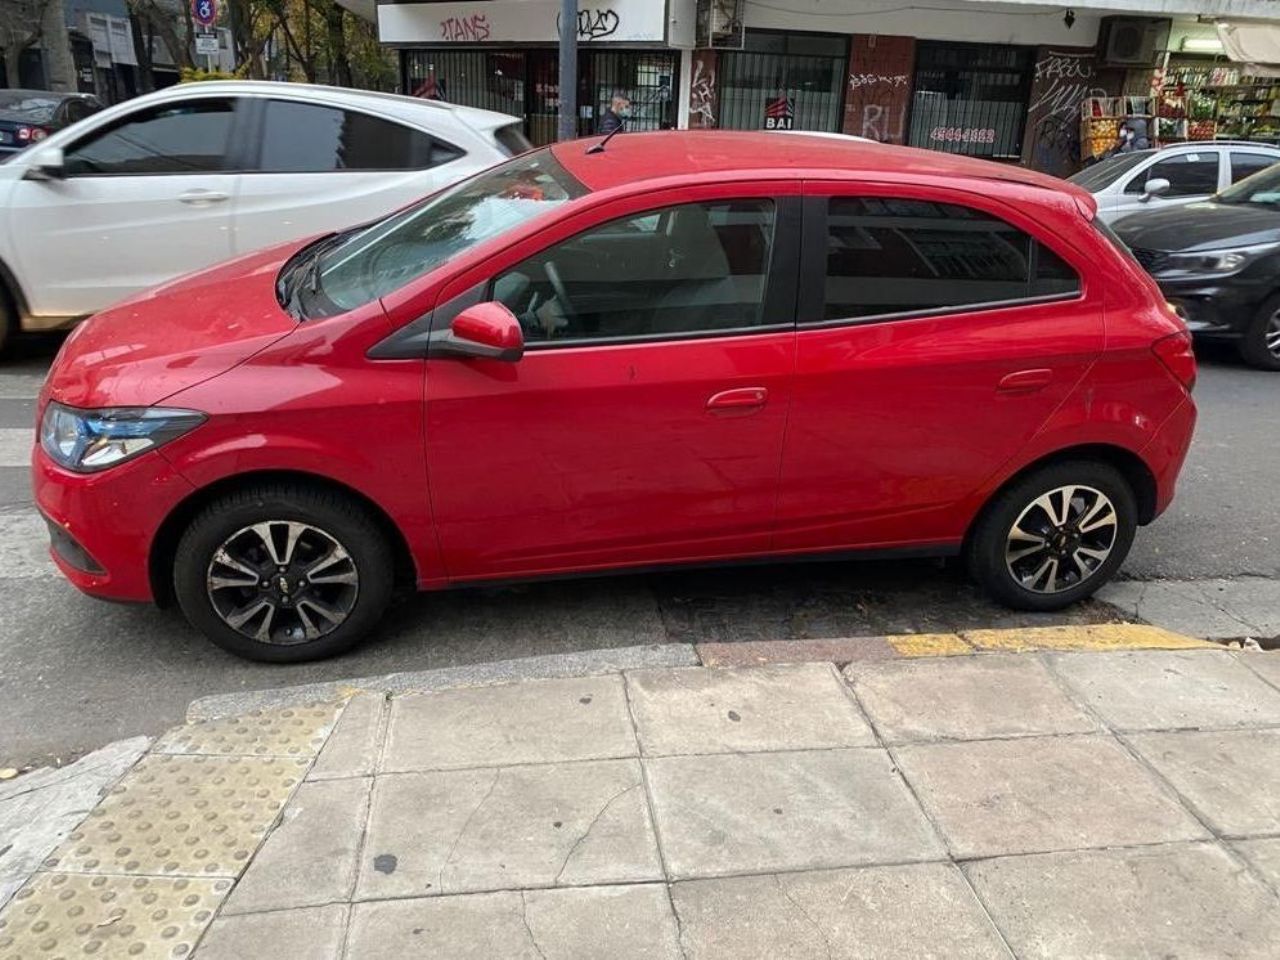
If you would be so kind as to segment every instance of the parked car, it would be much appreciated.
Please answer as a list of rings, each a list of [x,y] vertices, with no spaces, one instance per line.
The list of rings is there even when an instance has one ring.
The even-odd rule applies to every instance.
[[[58,329],[148,287],[258,248],[374,219],[529,147],[517,119],[502,114],[391,94],[284,83],[229,81],[179,85],[111,107],[0,166],[0,341],[14,326],[29,330]]]
[[[1098,204],[1098,218],[1108,223],[1135,212],[1182,206],[1203,200],[1252,174],[1280,161],[1280,147],[1249,141],[1183,142],[1156,149],[1117,154],[1084,169],[1070,178],[1071,182],[1093,194]]]
[[[102,103],[93,95],[20,89],[0,89],[0,162],[26,148],[45,139],[48,135],[103,109]]]
[[[1191,333],[1197,338],[1234,341],[1243,359],[1252,366],[1280,372],[1280,164],[1236,184],[1207,201],[1174,210],[1155,210],[1123,219],[1114,225],[1118,235],[1141,265],[1155,277],[1165,295],[1184,318]]]
[[[1053,610],[1089,595],[1116,572],[1136,533],[1168,507],[1195,421],[1191,340],[1151,279],[1094,224],[1090,195],[1037,173],[926,151],[817,137],[667,132],[617,137],[602,153],[579,140],[520,156],[367,227],[277,247],[180,280],[94,316],[65,342],[39,399],[40,435],[33,461],[35,499],[49,522],[56,564],[84,592],[116,600],[176,602],[215,643],[246,657],[287,662],[336,654],[365,637],[379,620],[397,581],[424,588],[762,557],[962,554],[990,593],[1016,609]]]

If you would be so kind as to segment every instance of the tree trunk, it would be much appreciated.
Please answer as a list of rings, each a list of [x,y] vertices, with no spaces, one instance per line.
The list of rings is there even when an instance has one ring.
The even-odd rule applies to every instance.
[[[345,9],[333,0],[327,0],[325,15],[328,37],[328,46],[330,62],[330,82],[335,85],[349,87],[353,85],[352,71],[347,51],[345,32]]]
[[[131,7],[128,11],[132,38],[138,63],[137,76],[137,86],[139,95],[152,92],[154,88],[153,66],[150,43],[151,29],[149,24],[145,34],[143,28],[143,15]]]
[[[48,89],[58,92],[76,92],[78,88],[74,63],[62,0],[50,0],[43,6],[41,35],[43,39],[45,72]]]

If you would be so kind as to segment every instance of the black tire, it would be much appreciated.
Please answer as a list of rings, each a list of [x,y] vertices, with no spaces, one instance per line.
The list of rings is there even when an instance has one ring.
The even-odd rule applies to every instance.
[[[212,501],[194,518],[179,541],[174,566],[174,588],[178,603],[190,623],[221,648],[248,659],[284,663],[318,660],[345,652],[370,634],[383,615],[392,594],[394,573],[393,552],[386,536],[367,509],[352,497],[299,484],[276,483],[253,486]],[[328,631],[311,639],[284,639],[290,620],[295,638],[304,630],[298,611],[308,599],[305,590],[317,590],[307,622],[320,623],[313,603],[322,600],[315,585],[303,586],[299,575],[290,596],[288,582],[282,595],[275,586],[281,579],[268,569],[260,589],[271,604],[277,642],[250,637],[227,622],[215,604],[208,581],[216,552],[254,525],[266,522],[280,525],[290,522],[307,524],[313,531],[299,538],[295,553],[301,565],[303,548],[325,543],[325,535],[345,551],[344,570],[354,568],[357,579],[355,585],[329,588],[345,591],[341,602],[351,606],[339,624],[321,623]],[[255,587],[222,588],[217,602],[230,605],[229,600],[252,604]],[[276,593],[268,595],[268,582]]]
[[[11,305],[7,292],[0,283],[0,358],[3,358],[17,328],[17,319],[16,314]]]
[[[1269,299],[1260,309],[1238,343],[1238,349],[1243,360],[1251,366],[1261,369],[1280,372],[1280,347],[1274,350],[1267,345],[1268,336],[1275,336],[1280,329],[1280,295]]]
[[[1112,466],[1098,461],[1080,460],[1049,464],[1028,474],[994,495],[975,523],[966,546],[966,560],[971,574],[992,598],[1013,609],[1040,612],[1061,609],[1091,595],[1112,577],[1128,554],[1138,525],[1135,494],[1122,474]],[[1085,575],[1076,562],[1063,560],[1051,570],[1074,570],[1078,582],[1070,583],[1070,572],[1063,576],[1062,589],[1046,593],[1028,587],[1010,568],[1006,554],[1014,524],[1043,496],[1070,486],[1087,487],[1107,497],[1115,516],[1114,533],[1106,557]],[[1051,553],[1035,553],[1012,564],[1019,572],[1039,569],[1039,560],[1053,557]],[[1049,520],[1046,513],[1031,512],[1023,522],[1034,525],[1037,519]],[[1081,512],[1092,494],[1082,493]],[[1035,583],[1048,585],[1051,572]],[[1098,541],[1091,540],[1085,545],[1096,550]],[[1058,494],[1053,503],[1062,505],[1063,496]],[[1071,518],[1072,508],[1064,505],[1064,512]],[[1069,528],[1066,543],[1071,543]]]

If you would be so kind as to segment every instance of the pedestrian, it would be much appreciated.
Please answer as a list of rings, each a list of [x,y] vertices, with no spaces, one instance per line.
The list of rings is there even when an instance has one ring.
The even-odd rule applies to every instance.
[[[614,93],[610,105],[604,112],[601,118],[599,129],[600,134],[608,135],[625,128],[626,120],[631,116],[631,99],[625,95],[620,93]]]

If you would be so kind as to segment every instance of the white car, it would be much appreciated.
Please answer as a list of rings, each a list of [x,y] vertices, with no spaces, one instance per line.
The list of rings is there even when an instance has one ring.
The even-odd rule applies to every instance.
[[[1117,154],[1080,171],[1068,179],[1093,194],[1098,202],[1098,217],[1108,224],[1132,213],[1187,204],[1203,200],[1238,181],[1280,161],[1280,147],[1255,142],[1219,140],[1181,143],[1154,149]]]
[[[227,81],[184,84],[126,101],[74,124],[0,164],[0,348],[12,329],[55,330],[140,290],[263,246],[349,226],[384,214],[530,147],[517,119],[507,115],[434,101],[381,93],[287,83]]]

